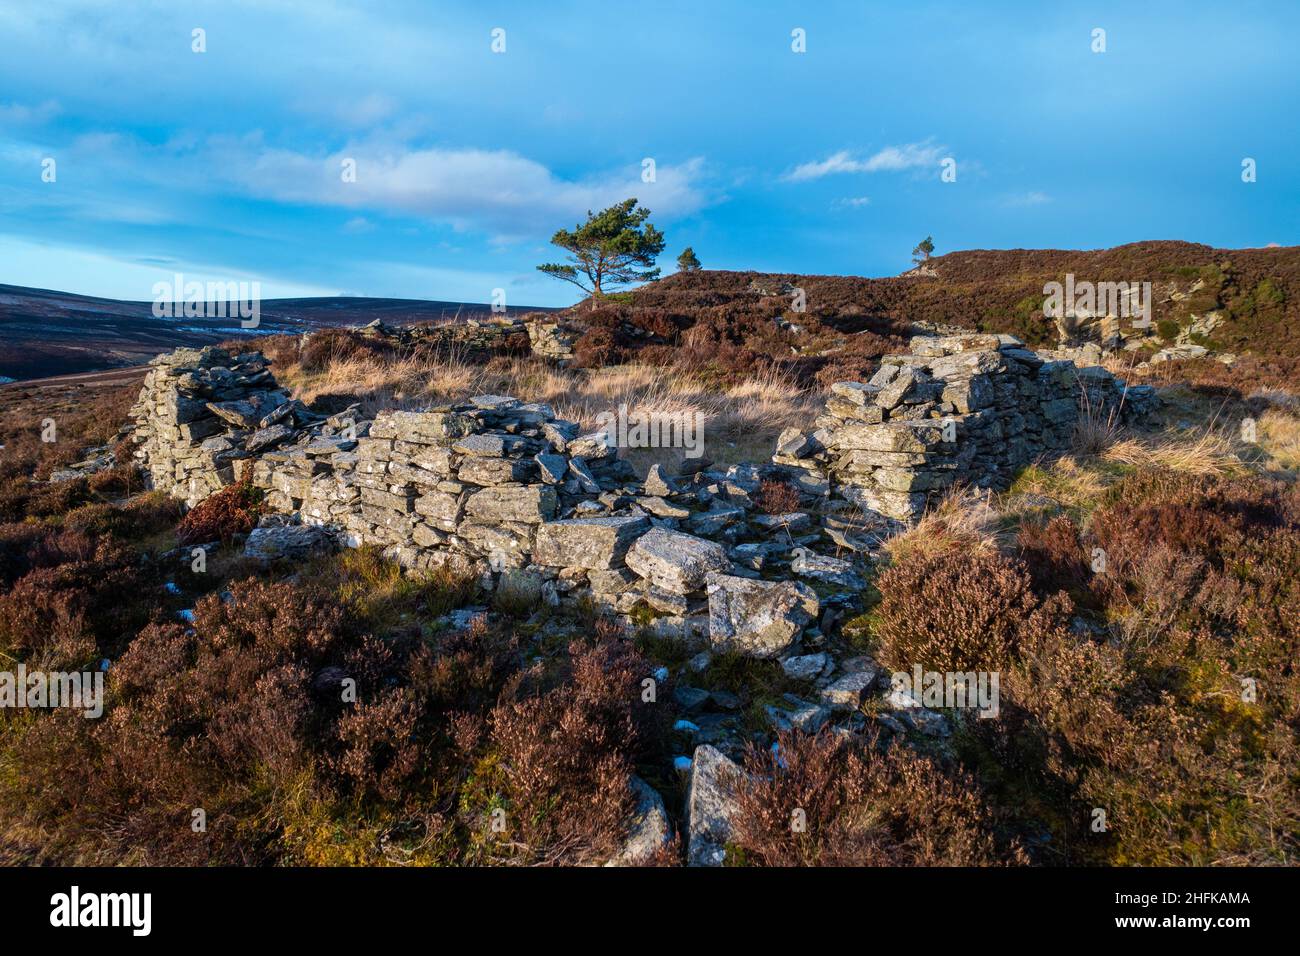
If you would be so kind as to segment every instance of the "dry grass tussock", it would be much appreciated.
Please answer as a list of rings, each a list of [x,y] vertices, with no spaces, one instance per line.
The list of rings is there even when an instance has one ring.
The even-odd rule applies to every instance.
[[[1295,471],[1300,469],[1300,416],[1277,409],[1270,409],[1260,416],[1257,424],[1259,445],[1277,467]]]
[[[1074,451],[1076,456],[1132,467],[1161,467],[1180,473],[1199,476],[1241,475],[1251,470],[1295,469],[1300,462],[1300,417],[1287,407],[1273,407],[1252,415],[1249,406],[1230,410],[1223,403],[1211,409],[1173,405],[1180,424],[1157,433],[1138,433],[1107,422],[1084,419],[1077,430]],[[1201,423],[1187,426],[1188,418]]]
[[[1212,410],[1200,425],[1144,433],[1123,427],[1112,416],[1085,416],[1078,426],[1071,454],[1024,469],[1007,493],[993,496],[956,488],[925,515],[918,525],[892,538],[884,547],[891,560],[944,550],[957,540],[975,549],[1005,549],[1009,541],[1006,525],[1050,502],[1078,512],[1090,511],[1104,500],[1108,490],[1134,471],[1156,469],[1194,477],[1237,477],[1257,471],[1277,473],[1278,468],[1294,470],[1300,462],[1300,418],[1280,409],[1270,409],[1258,417],[1255,442],[1246,441],[1239,422]]]
[[[665,368],[646,365],[625,365],[591,369],[561,368],[530,357],[500,357],[485,363],[470,362],[454,350],[435,355],[401,355],[390,358],[364,355],[341,358],[314,372],[294,365],[275,369],[282,382],[292,387],[299,398],[309,402],[324,396],[347,395],[359,397],[367,415],[386,408],[416,408],[484,393],[505,394],[552,405],[559,416],[580,422],[585,429],[594,429],[601,414],[616,414],[621,404],[630,412],[691,417],[704,428],[704,454],[718,463],[760,459],[770,456],[776,435],[785,427],[809,425],[824,399],[815,391],[801,388],[792,377],[771,369],[759,369],[753,377],[725,387],[711,387],[699,378]],[[654,449],[656,461],[664,459],[663,449]]]
[[[959,546],[964,553],[996,552],[1009,546],[1011,542],[991,493],[962,488],[953,488],[913,526],[888,539],[882,548],[891,563],[927,558],[949,552]]]

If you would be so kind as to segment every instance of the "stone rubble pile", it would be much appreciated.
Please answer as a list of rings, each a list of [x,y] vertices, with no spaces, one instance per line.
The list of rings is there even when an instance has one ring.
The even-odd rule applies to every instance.
[[[1076,367],[1073,362],[1046,360],[1009,335],[963,335],[912,338],[911,354],[886,356],[870,382],[837,382],[811,435],[792,428],[780,436],[773,461],[806,481],[833,481],[836,494],[864,512],[908,520],[918,517],[935,495],[957,484],[979,489],[1005,489],[1020,469],[1038,460],[1058,456],[1069,448],[1080,419],[1132,421],[1148,414],[1157,400],[1151,386],[1129,387],[1101,367]]]
[[[83,458],[77,462],[52,470],[48,483],[58,483],[91,476],[99,472],[111,469],[117,465],[117,457],[112,445],[102,445],[82,449]]]

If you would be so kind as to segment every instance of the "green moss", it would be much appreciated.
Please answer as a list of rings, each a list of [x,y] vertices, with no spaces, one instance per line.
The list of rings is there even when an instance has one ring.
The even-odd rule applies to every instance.
[[[634,626],[638,628],[645,628],[651,626],[656,619],[668,616],[666,612],[659,611],[643,601],[638,603],[630,610],[629,615]]]
[[[1181,329],[1180,325],[1175,321],[1171,319],[1162,319],[1156,323],[1156,330],[1161,339],[1168,342],[1176,339]]]
[[[697,678],[699,686],[711,690],[724,690],[737,694],[742,700],[766,696],[775,699],[787,692],[793,692],[799,690],[799,685],[786,676],[778,661],[751,658],[736,652],[724,652],[713,655],[709,667]]]

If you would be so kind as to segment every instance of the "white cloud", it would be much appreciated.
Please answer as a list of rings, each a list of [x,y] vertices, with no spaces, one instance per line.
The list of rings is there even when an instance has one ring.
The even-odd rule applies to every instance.
[[[243,160],[238,152],[222,156],[223,175],[254,196],[273,200],[408,215],[452,223],[459,228],[483,228],[507,236],[535,235],[536,230],[570,225],[588,212],[634,196],[657,217],[670,218],[695,212],[708,202],[702,187],[704,161],[698,157],[677,165],[659,164],[654,184],[640,181],[641,164],[628,164],[627,170],[579,180],[564,179],[540,163],[508,150],[460,149],[410,149],[359,145],[322,157],[282,149],[263,149]],[[342,175],[344,160],[355,160],[355,182],[345,182]]]
[[[1053,201],[1051,196],[1041,191],[1031,191],[1026,193],[1010,196],[1004,201],[1004,205],[1010,207],[1022,207],[1042,205]]]
[[[853,173],[897,172],[922,167],[937,166],[945,154],[946,148],[927,141],[900,146],[888,146],[864,159],[857,158],[847,150],[841,150],[822,160],[801,164],[784,177],[787,181],[801,181],[819,179],[829,175]]]
[[[171,280],[175,272],[181,272],[189,279],[202,282],[259,281],[263,298],[335,295],[336,289],[215,263],[176,259],[166,254],[146,255],[107,252],[78,246],[0,234],[0,283],[137,301],[150,301],[155,282]]]
[[[858,197],[846,197],[835,200],[835,205],[857,208],[869,205],[871,201],[870,197],[864,196]]]

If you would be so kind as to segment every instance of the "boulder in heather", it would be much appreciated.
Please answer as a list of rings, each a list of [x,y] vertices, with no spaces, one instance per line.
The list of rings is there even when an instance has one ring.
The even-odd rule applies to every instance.
[[[737,764],[712,745],[705,744],[696,748],[691,764],[691,773],[687,796],[687,816],[688,836],[687,859],[689,866],[722,866],[725,859],[725,847],[731,836],[731,824],[738,810],[734,793],[743,773]]]
[[[732,650],[756,658],[773,658],[787,651],[819,612],[819,600],[810,587],[795,581],[769,581],[711,572],[708,577],[710,640],[715,650]]]

